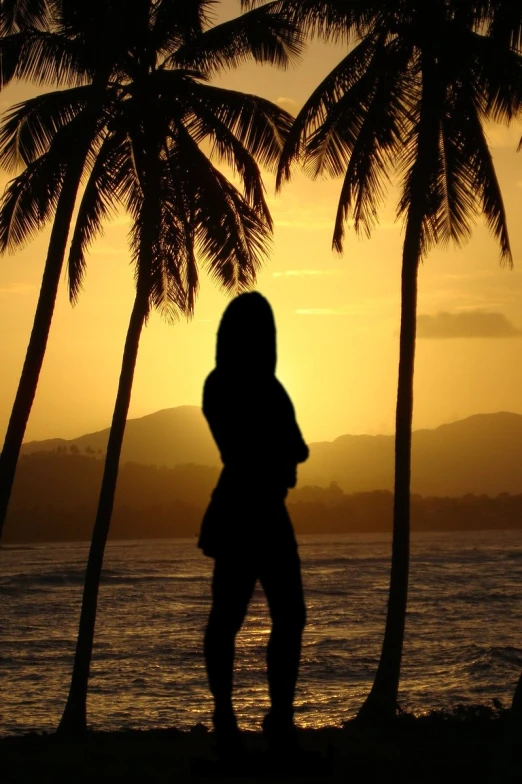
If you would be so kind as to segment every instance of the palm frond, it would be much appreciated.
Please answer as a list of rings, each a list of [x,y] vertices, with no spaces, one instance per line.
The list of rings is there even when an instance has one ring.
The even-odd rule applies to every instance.
[[[295,119],[288,135],[280,157],[276,183],[276,188],[280,188],[283,181],[290,179],[292,164],[300,159],[305,141],[310,134],[325,122],[338,102],[362,78],[378,44],[378,38],[370,36],[355,47],[328,75],[313,92]]]
[[[0,35],[6,35],[18,30],[26,28],[41,29],[46,29],[52,21],[50,5],[46,0],[2,0],[0,11]]]
[[[274,170],[292,121],[291,115],[273,103],[254,96],[204,85],[197,85],[197,89],[193,91],[191,105],[187,108],[193,110],[193,115],[185,123],[198,142],[209,139],[219,157],[240,174],[244,180],[248,191],[260,195],[262,191],[261,177],[256,163]]]
[[[441,158],[442,164],[439,181],[441,193],[440,204],[441,216],[439,222],[442,240],[452,240],[458,245],[471,234],[472,220],[480,213],[485,215],[488,226],[500,244],[502,260],[511,264],[511,254],[504,206],[490,151],[482,128],[483,106],[483,96],[480,84],[472,76],[468,75],[467,81],[463,78],[447,88],[444,117],[441,128]]]
[[[47,151],[61,129],[67,126],[77,117],[87,104],[90,87],[78,87],[67,90],[47,93],[15,105],[5,114],[0,130],[0,165],[8,171],[29,163]]]
[[[252,59],[258,63],[275,65],[280,68],[285,68],[300,56],[304,48],[304,39],[298,28],[287,14],[279,12],[279,3],[270,3],[260,8],[255,9],[231,20],[210,28],[193,40],[179,47],[167,61],[169,65],[197,68],[210,75],[227,68],[235,68]]]
[[[198,249],[206,261],[207,267],[212,277],[217,280],[225,290],[237,293],[250,288],[255,284],[257,273],[268,250],[269,240],[268,227],[245,201],[237,189],[222,175],[216,169],[215,174],[216,182],[220,187],[220,203],[222,219],[219,225],[211,226],[207,223],[208,212],[205,198],[201,192],[196,213],[196,224],[198,229],[197,244]]]
[[[509,238],[506,215],[502,195],[492,157],[479,116],[476,112],[470,112],[467,137],[471,140],[475,152],[469,161],[474,191],[478,194],[482,204],[482,211],[485,217],[488,227],[499,243],[502,262],[512,266],[512,255]]]
[[[0,201],[0,252],[19,250],[34,234],[42,228],[55,210],[63,181],[65,167],[53,150],[34,161],[17,177],[9,182]]]
[[[131,244],[135,261],[137,285],[146,285],[150,304],[161,312],[163,316],[170,320],[177,318],[180,312],[186,312],[187,302],[181,274],[186,250],[179,213],[180,204],[169,202],[168,188],[169,180],[164,171],[157,181],[155,186],[145,192],[141,209],[134,222],[131,232]]]
[[[192,315],[195,292],[197,288],[197,272],[196,275],[196,285],[193,291],[189,291],[186,278],[188,269],[194,269],[195,259],[192,228],[188,225],[184,211],[185,205],[179,202],[177,198],[173,201],[168,199],[168,193],[165,192],[161,201],[161,208],[159,240],[152,266],[151,287],[151,304],[162,313],[163,317],[171,321],[178,318],[179,314]],[[162,181],[170,184],[170,177],[164,176]]]
[[[174,276],[179,291],[183,292],[184,302],[182,310],[185,315],[191,316],[194,310],[195,300],[199,286],[199,277],[195,249],[195,230],[194,225],[195,207],[192,193],[187,190],[179,180],[179,162],[170,150],[167,158],[166,165],[169,170],[169,176],[164,178],[164,183],[168,184],[170,194],[165,196],[162,201],[164,216],[163,222],[166,227],[166,235],[169,247],[179,247],[178,253],[170,253],[166,256],[167,274]],[[174,231],[174,238],[170,238],[170,231]]]
[[[174,3],[164,0],[155,4],[151,11],[151,44],[160,57],[166,58],[170,56],[181,47],[189,45],[201,35],[207,26],[211,24],[212,19],[210,15],[213,3],[208,0],[198,0],[182,3]]]
[[[410,75],[416,74],[418,96],[412,105],[410,130],[404,141],[402,153],[398,168],[403,178],[403,186],[398,208],[398,216],[405,216],[407,223],[413,216],[421,218],[421,231],[419,249],[421,259],[440,238],[441,199],[440,180],[441,162],[440,157],[441,153],[440,140],[442,118],[444,114],[444,97],[438,64],[434,55],[421,52],[410,65]]]
[[[175,149],[177,178],[178,186],[190,194],[191,218],[195,233],[196,250],[202,255],[210,273],[227,291],[237,291],[248,288],[255,282],[257,270],[268,250],[270,226],[246,201],[240,193],[201,151],[192,137],[180,131]]]
[[[522,49],[522,13],[518,2],[511,2],[508,0],[498,0],[490,4],[489,15],[490,19],[489,36],[499,43],[502,48],[509,47],[521,54]]]
[[[522,55],[501,44],[498,40],[477,33],[468,35],[468,41],[460,40],[459,45],[463,48],[467,42],[466,50],[468,55],[464,64],[463,78],[466,79],[465,74],[472,71],[475,91],[480,100],[481,115],[486,118],[499,122],[509,122],[517,116],[522,109]]]
[[[408,48],[405,56],[396,57],[396,43],[386,46],[385,39],[381,38],[360,78],[354,83],[329,107],[320,125],[308,134],[304,158],[306,167],[313,177],[324,173],[334,177],[341,176],[344,172],[349,159],[361,133],[361,129],[371,108],[374,115],[378,110],[378,101],[386,103],[390,100],[387,92],[391,90],[392,102],[396,92],[394,82],[406,66],[410,53]],[[376,92],[380,93],[377,101],[375,97]],[[400,47],[398,52],[403,55]]]
[[[123,181],[124,165],[126,156],[121,137],[109,134],[101,144],[81,199],[69,250],[68,267],[69,295],[73,304],[77,302],[82,286],[86,268],[86,251],[95,238],[103,233],[103,222],[115,216],[118,202],[122,201],[130,186]]]
[[[344,227],[349,215],[353,215],[354,227],[357,232],[364,231],[368,237],[378,220],[378,209],[385,196],[387,183],[401,155],[403,144],[412,121],[412,84],[405,85],[410,50],[392,44],[382,51],[378,50],[367,75],[373,74],[367,85],[364,77],[339,103],[344,104],[340,119],[346,117],[346,127],[343,140],[348,151],[348,160],[334,225],[333,248],[342,253],[344,235]],[[313,159],[315,138],[310,139],[309,152]],[[362,95],[359,89],[363,82],[365,87]],[[343,129],[339,128],[338,133],[342,135]]]
[[[383,6],[382,2],[372,2],[368,0],[320,0],[281,0],[282,10],[310,36],[322,38],[334,42],[347,41],[355,36],[364,36],[375,21],[376,16]],[[241,6],[248,9],[259,6],[264,0],[241,0]]]
[[[84,56],[78,42],[69,39],[57,32],[31,30],[21,32],[0,38],[0,60],[1,64],[0,79],[0,86],[4,87],[13,79],[30,81],[37,85],[51,85],[59,87],[65,84],[72,86],[84,84],[89,76],[84,63]]]

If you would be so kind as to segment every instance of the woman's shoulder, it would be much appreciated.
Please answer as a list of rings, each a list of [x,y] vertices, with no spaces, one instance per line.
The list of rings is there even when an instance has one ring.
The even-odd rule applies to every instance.
[[[205,409],[224,394],[224,387],[222,375],[214,368],[209,374],[205,380],[203,390],[203,409]]]
[[[221,410],[233,405],[238,395],[237,385],[233,381],[228,375],[215,368],[207,377],[204,383],[203,392],[203,411],[211,408],[215,409],[217,407]]]
[[[274,382],[273,389],[279,403],[289,409],[293,412],[294,408],[289,395],[282,383],[274,376]]]

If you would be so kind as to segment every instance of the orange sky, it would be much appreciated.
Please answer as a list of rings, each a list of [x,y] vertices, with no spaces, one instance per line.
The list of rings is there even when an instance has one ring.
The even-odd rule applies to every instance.
[[[271,257],[259,277],[259,290],[271,300],[277,319],[279,343],[278,374],[292,396],[304,434],[308,440],[331,439],[343,433],[390,433],[393,429],[398,348],[400,266],[402,227],[394,221],[395,201],[392,191],[371,239],[359,239],[349,230],[343,258],[331,252],[331,233],[340,181],[313,181],[298,173],[276,197],[272,175],[265,178],[276,229]],[[415,427],[430,427],[475,413],[504,410],[522,413],[522,284],[522,154],[515,154],[522,126],[514,128],[492,127],[488,129],[508,214],[515,265],[513,272],[499,267],[496,245],[480,221],[470,242],[462,249],[438,249],[430,254],[419,273],[419,331],[415,391]],[[60,290],[45,363],[26,438],[71,437],[107,426],[111,416],[125,335],[133,297],[133,278],[126,241],[127,221],[124,215],[106,227],[105,235],[93,246],[84,290],[75,309],[69,305],[65,285]],[[212,367],[217,323],[228,300],[203,273],[194,320],[169,327],[154,313],[142,338],[129,416],[140,416],[172,405],[199,404],[204,378]],[[45,256],[48,233],[43,233],[22,251],[0,259],[0,361],[2,369],[0,396],[0,431],[6,426],[31,327]],[[221,85],[257,92],[295,111],[343,51],[338,47],[313,44],[301,66],[286,72],[251,66],[221,77]],[[2,110],[30,92],[15,85],[1,95]],[[222,3],[224,14],[240,7],[235,0]]]

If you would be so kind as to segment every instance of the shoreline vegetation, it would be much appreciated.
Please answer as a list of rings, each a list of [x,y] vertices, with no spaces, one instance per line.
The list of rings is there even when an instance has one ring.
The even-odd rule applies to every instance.
[[[280,779],[327,781],[385,781],[390,783],[489,782],[501,784],[519,783],[521,771],[520,726],[508,711],[498,706],[458,706],[449,711],[436,711],[417,717],[405,712],[386,723],[367,723],[354,719],[339,727],[298,730],[299,752],[280,757],[270,753],[260,732],[244,732],[245,758],[226,763],[217,759],[214,735],[201,723],[186,732],[174,728],[142,731],[88,732],[82,739],[68,740],[54,734],[32,734],[0,738],[4,782],[15,784],[36,780],[40,782],[115,782],[120,781],[179,782],[218,777],[223,779],[269,781]]]
[[[38,452],[21,457],[3,538],[3,545],[60,541],[83,541],[90,540],[95,503],[103,469],[103,460],[100,456],[58,450],[48,452]],[[188,538],[197,536],[203,513],[219,473],[218,468],[191,464],[168,468],[129,462],[122,465],[120,469],[110,538],[114,540],[131,539]],[[288,494],[288,507],[297,534],[388,533],[392,529],[393,493],[387,490],[346,493],[333,481],[328,487],[300,486]],[[422,496],[414,493],[411,498],[412,531],[522,530],[522,494],[502,493],[495,496],[469,494],[460,496]]]

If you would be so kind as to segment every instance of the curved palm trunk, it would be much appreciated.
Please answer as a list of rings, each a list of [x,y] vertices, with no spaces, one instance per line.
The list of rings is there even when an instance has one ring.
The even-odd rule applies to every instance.
[[[418,268],[423,248],[423,221],[429,210],[428,196],[433,162],[438,160],[440,91],[432,58],[423,53],[422,94],[416,156],[411,175],[408,210],[402,264],[400,348],[396,418],[394,500],[392,557],[388,606],[384,639],[379,663],[373,686],[359,713],[360,719],[385,720],[395,717],[398,705],[398,695],[407,603],[409,570],[410,520],[411,439],[412,431],[414,366],[416,331],[417,289]]]
[[[66,706],[58,730],[59,734],[80,735],[87,731],[86,714],[87,690],[94,635],[99,585],[105,547],[107,539],[113,507],[121,449],[124,435],[141,332],[148,312],[148,289],[139,283],[129,325],[124,350],[120,377],[108,444],[99,502],[88,559],[72,678]]]
[[[522,675],[521,675],[517,685],[513,699],[512,706],[512,711],[515,716],[522,718]]]
[[[359,713],[359,718],[392,718],[396,714],[407,602],[409,566],[410,525],[411,434],[412,430],[414,364],[416,330],[417,284],[422,216],[418,214],[412,215],[411,209],[408,221],[403,252],[401,302],[400,350],[396,417],[394,502],[392,558],[388,608],[384,639],[378,668],[372,688]]]
[[[0,458],[0,537],[2,532],[14,480],[18,458],[35,395],[46,349],[67,243],[74,207],[84,163],[84,155],[79,157],[68,165],[57,207],[49,244],[42,282],[32,330],[20,379]]]
[[[75,155],[68,164],[58,202],[49,244],[40,293],[31,334],[19,383],[0,458],[0,539],[2,534],[10,498],[20,451],[36,391],[46,349],[67,243],[72,218],[86,158],[97,124],[97,108],[105,91],[110,69],[104,68],[93,78],[91,97],[82,115],[83,122],[79,136]]]

